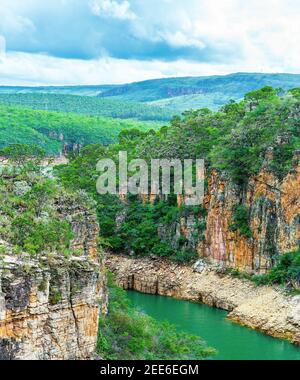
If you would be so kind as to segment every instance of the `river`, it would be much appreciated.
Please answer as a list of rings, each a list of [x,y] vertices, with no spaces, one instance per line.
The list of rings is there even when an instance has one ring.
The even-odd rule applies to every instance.
[[[227,312],[203,305],[190,302],[178,300],[166,297],[147,295],[132,291],[128,291],[128,295],[133,304],[149,315],[158,320],[168,321],[176,325],[179,330],[185,331],[200,336],[206,341],[208,345],[217,349],[218,353],[215,359],[226,360],[300,360],[300,348],[297,347],[285,341],[273,338],[245,327],[240,326],[226,319]]]

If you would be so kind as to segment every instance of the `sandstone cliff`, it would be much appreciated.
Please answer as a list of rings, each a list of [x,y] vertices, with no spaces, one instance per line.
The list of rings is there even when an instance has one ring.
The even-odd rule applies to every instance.
[[[268,168],[268,162],[272,159],[267,157],[264,167],[258,175],[250,179],[246,189],[242,190],[231,182],[225,174],[214,171],[210,174],[207,191],[204,202],[205,215],[192,213],[182,217],[172,224],[160,226],[157,233],[174,248],[178,250],[178,243],[182,237],[186,239],[184,248],[196,250],[199,256],[204,258],[210,263],[222,268],[233,268],[245,272],[258,274],[267,272],[274,264],[276,255],[297,251],[299,247],[300,237],[300,176],[299,153],[296,153],[293,162],[293,169],[280,181]],[[247,211],[247,223],[251,232],[251,236],[245,236],[237,229],[233,231],[232,227],[234,208],[238,205],[243,205]],[[177,201],[179,206],[184,204],[183,196],[179,196]]]
[[[280,182],[268,168],[268,161],[258,176],[251,179],[246,190],[243,194],[225,178],[214,172],[210,178],[208,195],[206,199],[206,206],[208,213],[205,237],[205,244],[199,244],[198,249],[200,255],[207,257],[209,261],[244,271],[262,273],[274,266],[274,255],[297,251],[299,247],[300,233],[300,169],[298,155],[296,155],[294,161],[294,169]],[[241,202],[249,208],[249,226],[252,232],[252,238],[242,236],[238,230],[234,232],[230,229],[233,207]]]
[[[79,200],[61,191],[47,206],[56,217],[69,222],[73,235],[68,254],[58,251],[35,255],[30,255],[25,252],[16,252],[14,245],[0,239],[0,360],[21,360],[25,359],[38,360],[83,360],[93,358],[96,346],[99,315],[107,310],[106,279],[102,259],[99,254],[97,244],[99,228],[93,206],[88,204],[89,199],[82,193]],[[25,190],[31,190],[29,185]],[[49,218],[46,212],[44,218]]]
[[[55,360],[89,359],[93,356],[96,345],[99,314],[101,310],[100,302],[105,309],[104,279],[98,265],[83,258],[73,258],[66,261],[60,258],[42,259],[38,261],[24,258],[20,259],[7,255],[0,265],[1,292],[0,297],[0,360],[7,360]]]

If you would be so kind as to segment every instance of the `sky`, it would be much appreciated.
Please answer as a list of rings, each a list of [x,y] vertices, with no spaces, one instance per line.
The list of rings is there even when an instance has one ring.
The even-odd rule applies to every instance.
[[[300,73],[300,0],[102,0],[0,0],[0,85],[48,85],[105,84],[126,83],[148,79],[181,76],[221,75],[236,72],[277,72]]]

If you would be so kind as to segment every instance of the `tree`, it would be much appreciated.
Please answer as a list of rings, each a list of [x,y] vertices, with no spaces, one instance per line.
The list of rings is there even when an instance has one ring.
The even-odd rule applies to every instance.
[[[278,94],[282,93],[282,89],[275,89],[270,86],[267,86],[259,90],[252,91],[246,94],[245,96],[245,100],[249,105],[250,111],[251,111],[257,107],[262,101],[269,101],[277,99]]]
[[[18,144],[12,144],[7,147],[0,150],[0,156],[4,157],[10,161],[17,166],[23,168],[30,162],[35,166],[40,165],[46,154],[44,150],[38,146],[34,145]]]

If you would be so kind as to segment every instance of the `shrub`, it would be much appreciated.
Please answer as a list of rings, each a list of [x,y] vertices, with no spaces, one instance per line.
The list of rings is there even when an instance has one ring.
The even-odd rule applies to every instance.
[[[249,211],[247,207],[244,205],[239,205],[234,208],[232,218],[232,222],[230,226],[230,230],[234,232],[239,231],[241,235],[251,239],[252,235],[252,232],[248,222],[249,215]]]
[[[294,252],[281,255],[277,257],[276,265],[270,270],[268,274],[259,276],[254,276],[253,279],[258,285],[274,284],[292,286],[296,284],[300,287],[300,252]]]
[[[189,263],[196,260],[198,257],[197,252],[193,250],[185,249],[187,250],[180,250],[178,251],[171,257],[172,261],[183,264],[184,263]]]
[[[36,222],[30,213],[26,213],[17,217],[16,217],[12,224],[13,243],[20,247],[29,253],[34,255],[42,252],[59,251],[63,252],[70,246],[70,242],[73,237],[70,224],[64,221],[53,219],[46,222]]]

